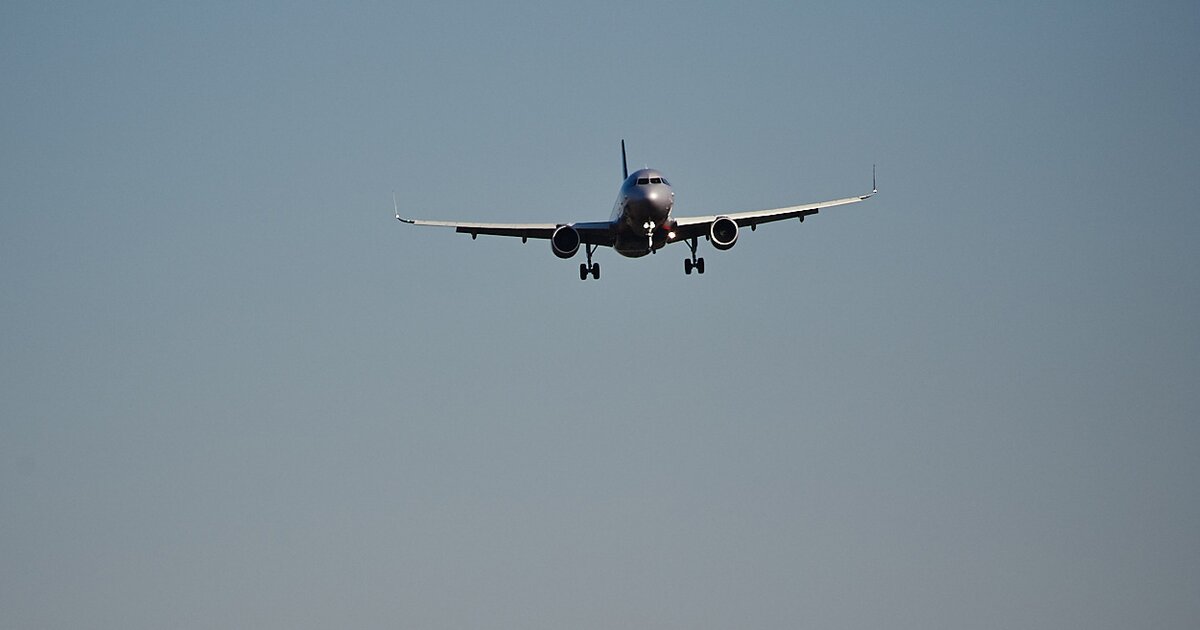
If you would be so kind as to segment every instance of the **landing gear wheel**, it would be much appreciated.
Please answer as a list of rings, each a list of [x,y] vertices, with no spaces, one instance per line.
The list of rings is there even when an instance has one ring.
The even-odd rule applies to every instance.
[[[684,261],[685,274],[689,276],[694,268],[698,274],[704,274],[704,259],[696,256],[698,242],[697,238],[694,237],[688,240],[689,247],[691,251],[691,258]]]
[[[596,280],[600,280],[600,264],[592,262],[592,256],[599,245],[585,245],[585,251],[587,258],[587,262],[579,264],[580,280],[586,280],[590,274]]]

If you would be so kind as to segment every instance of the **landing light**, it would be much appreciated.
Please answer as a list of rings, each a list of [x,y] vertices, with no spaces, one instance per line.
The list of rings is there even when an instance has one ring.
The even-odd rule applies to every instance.
[[[676,237],[676,233],[674,231],[670,231],[667,236],[669,237],[667,238],[672,240]]]

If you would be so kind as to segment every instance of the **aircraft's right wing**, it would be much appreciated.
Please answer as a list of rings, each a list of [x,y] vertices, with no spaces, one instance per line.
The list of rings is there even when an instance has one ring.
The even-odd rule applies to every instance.
[[[421,226],[444,227],[455,228],[455,232],[471,234],[473,238],[481,234],[488,235],[519,237],[525,239],[532,238],[549,239],[558,225],[554,224],[538,223],[524,224],[484,223],[422,220],[418,219],[410,219],[397,215],[397,219],[404,223]]]
[[[557,228],[567,225],[575,228],[579,232],[581,244],[612,246],[615,238],[615,226],[610,222],[584,222],[559,224],[551,223],[535,223],[523,224],[439,221],[403,218],[397,211],[396,218],[400,221],[411,225],[454,228],[456,232],[470,234],[473,239],[480,235],[508,236],[521,238],[523,242],[529,239],[550,239]]]

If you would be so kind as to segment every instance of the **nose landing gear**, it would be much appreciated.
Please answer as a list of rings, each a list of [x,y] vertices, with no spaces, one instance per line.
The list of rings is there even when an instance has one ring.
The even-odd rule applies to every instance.
[[[684,261],[685,274],[689,276],[694,268],[699,275],[704,273],[704,259],[696,256],[698,244],[698,239],[693,236],[688,242],[691,252],[691,258]]]

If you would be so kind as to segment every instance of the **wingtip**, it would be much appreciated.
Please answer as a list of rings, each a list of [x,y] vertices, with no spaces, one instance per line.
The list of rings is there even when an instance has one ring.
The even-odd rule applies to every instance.
[[[876,167],[877,166],[873,165],[872,170],[872,189],[870,193],[863,195],[858,198],[861,200],[865,200],[870,198],[878,193],[876,178]]]
[[[402,217],[399,212],[398,207],[398,203],[395,191],[393,191],[393,198],[395,214],[395,218],[399,221],[405,223],[411,224],[415,223],[415,220]]]
[[[876,176],[876,165],[873,164],[872,169],[872,189],[870,193],[862,196],[861,195],[860,199],[865,200],[873,196],[878,193],[878,190]]]

